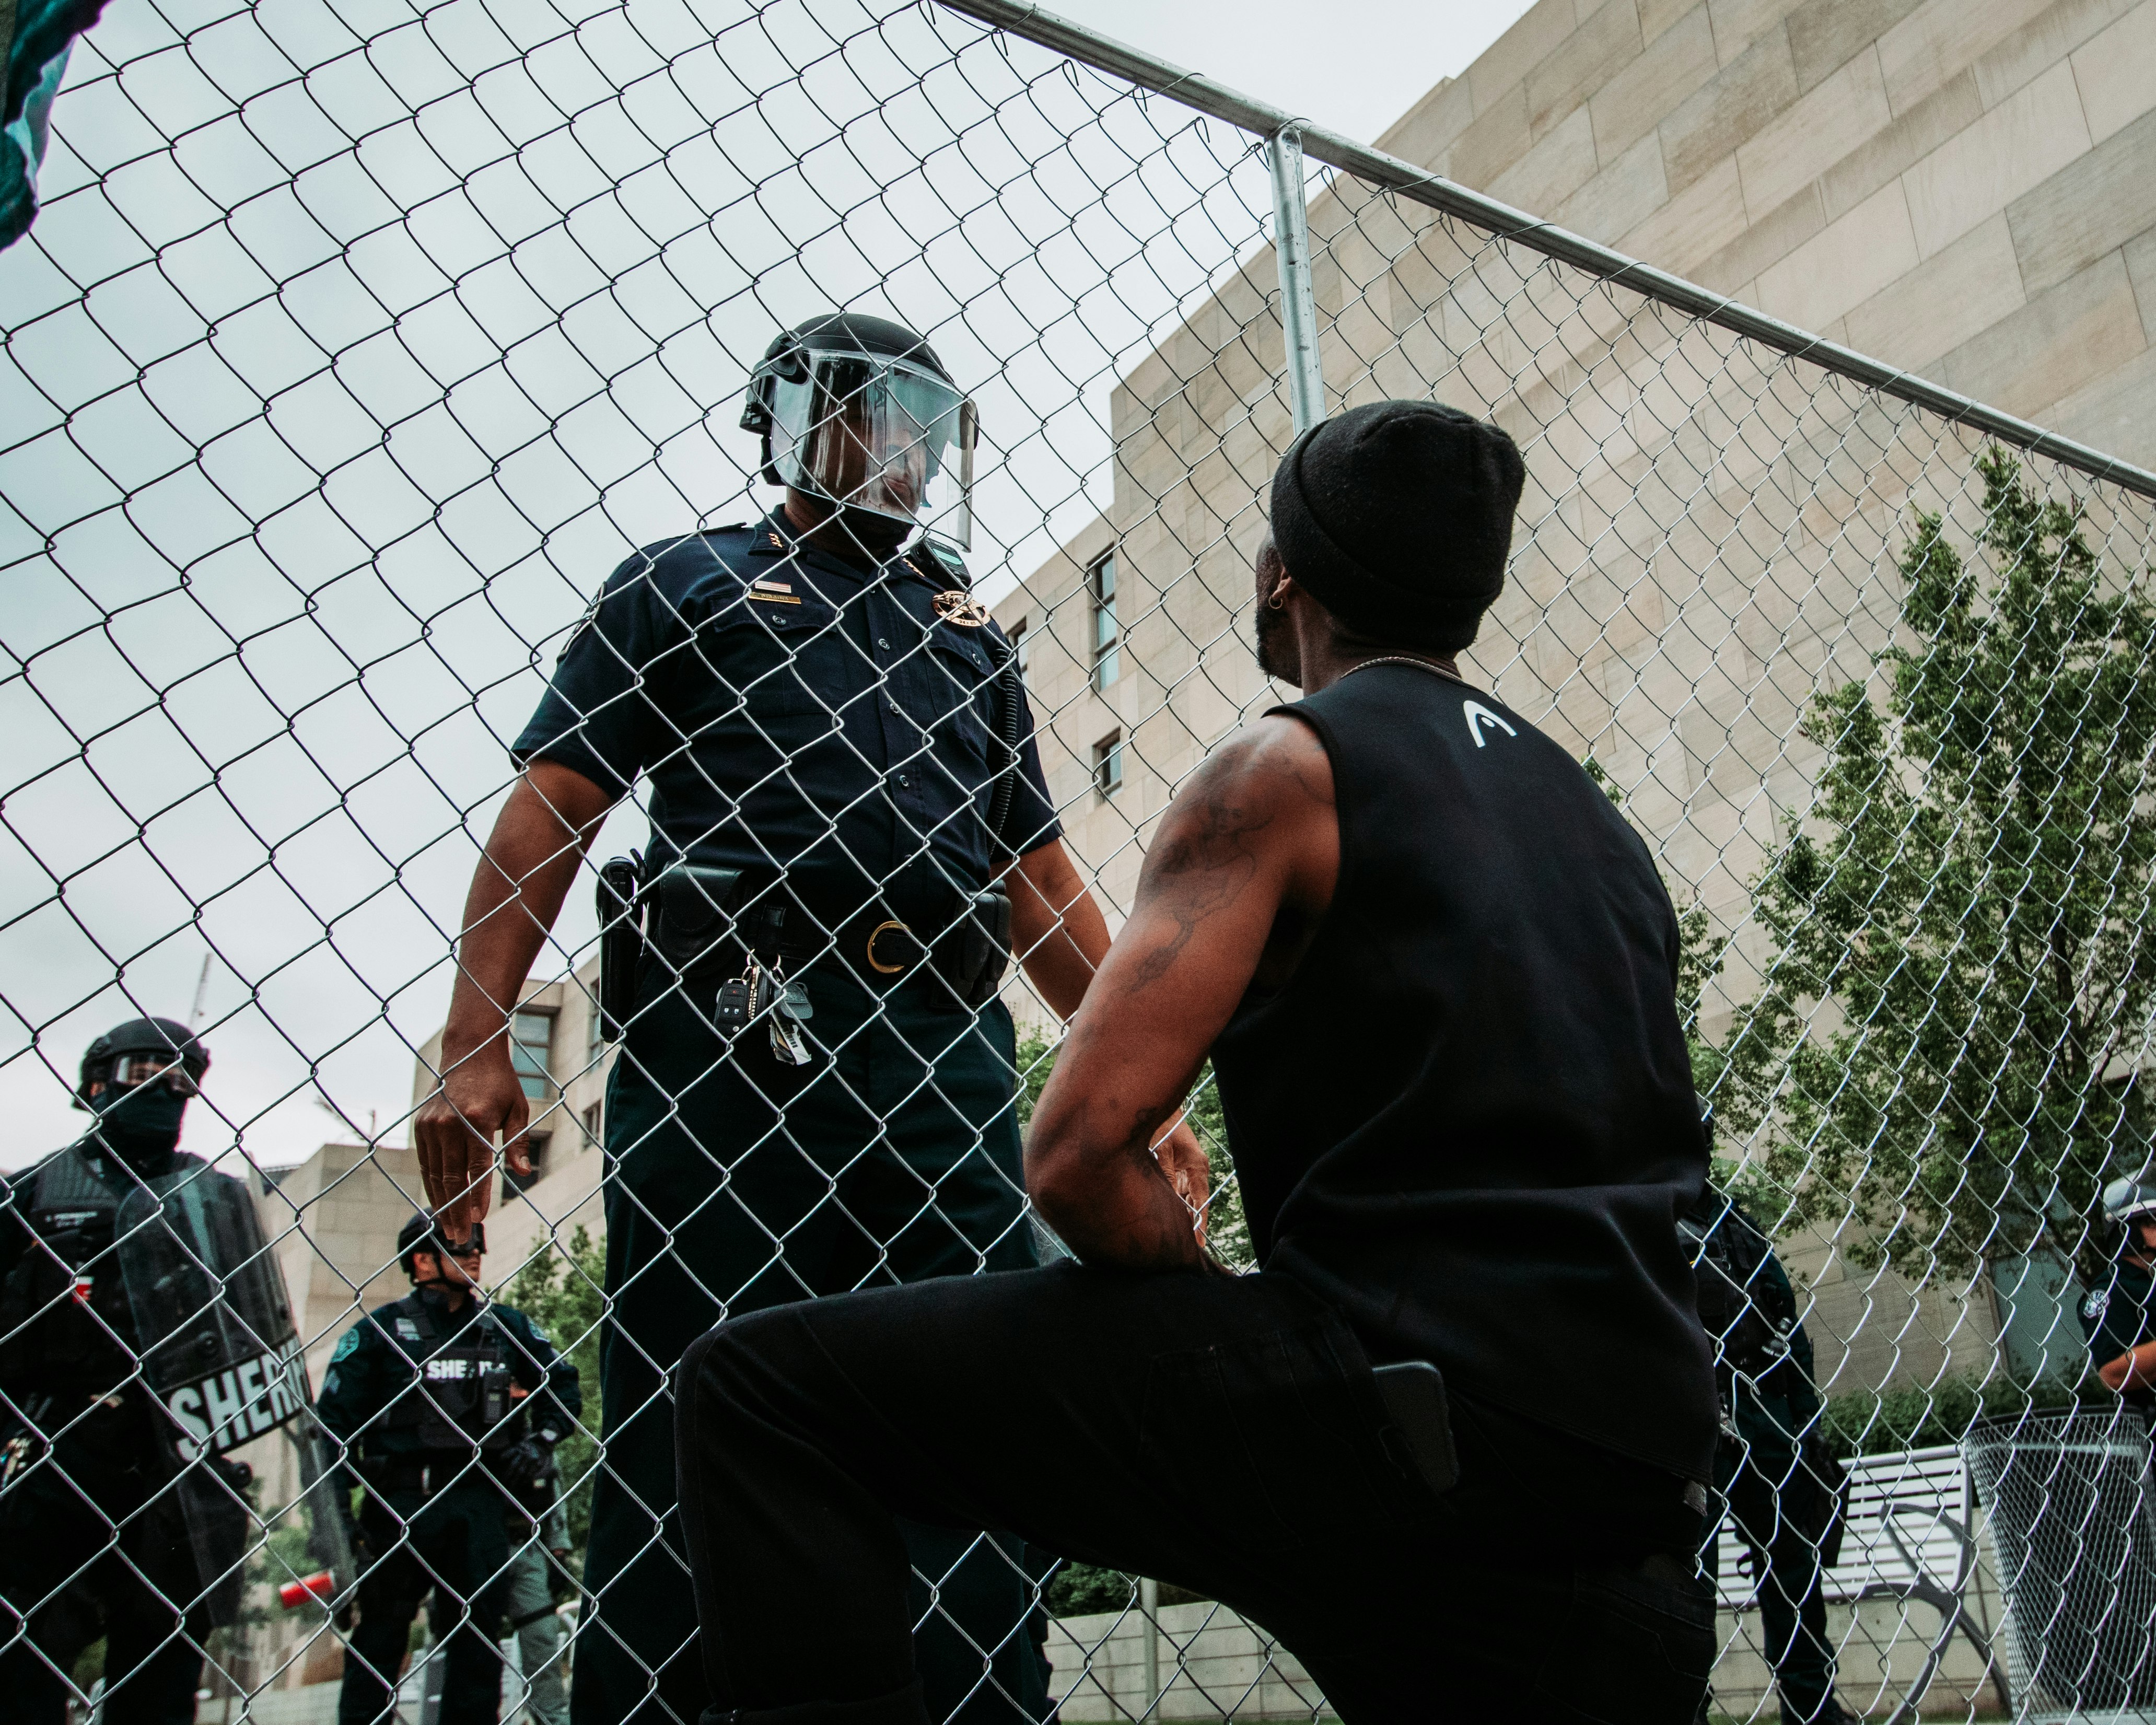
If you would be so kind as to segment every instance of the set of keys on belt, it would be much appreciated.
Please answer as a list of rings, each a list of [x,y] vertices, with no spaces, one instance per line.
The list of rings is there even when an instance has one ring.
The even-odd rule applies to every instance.
[[[743,974],[724,983],[717,993],[714,1016],[717,1029],[731,1041],[761,1014],[768,1013],[768,1031],[773,1054],[783,1064],[804,1067],[813,1060],[800,1029],[814,1012],[803,983],[785,978],[782,966],[765,968],[752,952]]]

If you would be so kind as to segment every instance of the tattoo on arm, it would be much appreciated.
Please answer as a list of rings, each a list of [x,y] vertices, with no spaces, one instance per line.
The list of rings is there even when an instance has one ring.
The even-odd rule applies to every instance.
[[[1173,937],[1147,955],[1132,974],[1132,987],[1156,983],[1176,963],[1204,921],[1230,904],[1256,875],[1262,838],[1296,799],[1331,810],[1336,803],[1330,769],[1316,738],[1296,720],[1281,720],[1292,732],[1260,732],[1224,747],[1193,778],[1189,805],[1148,850],[1141,874],[1138,896],[1173,922]]]
[[[1195,796],[1187,812],[1149,850],[1140,875],[1139,894],[1172,919],[1175,932],[1170,940],[1147,953],[1131,978],[1133,987],[1158,982],[1180,957],[1202,923],[1232,901],[1257,872],[1256,839],[1275,819],[1259,775],[1250,771],[1254,749],[1247,743],[1233,747],[1201,771],[1193,788]]]

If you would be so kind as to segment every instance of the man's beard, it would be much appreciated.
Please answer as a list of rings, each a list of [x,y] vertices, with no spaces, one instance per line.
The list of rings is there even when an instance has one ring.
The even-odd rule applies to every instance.
[[[1285,610],[1275,610],[1261,600],[1255,611],[1255,648],[1260,670],[1270,678],[1300,687],[1299,669],[1285,649],[1291,638]]]

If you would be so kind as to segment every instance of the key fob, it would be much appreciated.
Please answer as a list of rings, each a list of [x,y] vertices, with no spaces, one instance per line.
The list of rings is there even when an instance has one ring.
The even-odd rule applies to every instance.
[[[716,1027],[722,1034],[731,1036],[739,1034],[747,1025],[753,1014],[754,991],[748,978],[736,978],[725,983],[717,992],[714,1016]]]

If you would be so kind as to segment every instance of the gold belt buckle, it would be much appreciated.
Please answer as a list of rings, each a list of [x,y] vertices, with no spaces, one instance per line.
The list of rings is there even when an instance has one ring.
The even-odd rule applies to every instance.
[[[887,919],[872,930],[866,941],[865,952],[866,961],[872,969],[881,974],[896,975],[903,973],[907,967],[903,963],[888,964],[880,962],[875,954],[876,942],[886,932],[895,930],[908,934],[911,932],[903,922],[895,919]]]

